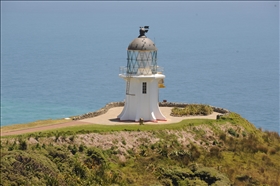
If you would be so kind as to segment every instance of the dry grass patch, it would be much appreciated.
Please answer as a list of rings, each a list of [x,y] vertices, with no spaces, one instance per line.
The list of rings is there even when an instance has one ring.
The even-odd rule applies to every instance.
[[[1,127],[1,132],[9,132],[19,130],[33,128],[43,126],[47,126],[57,124],[65,123],[70,121],[72,120],[62,119],[58,119],[52,120],[54,119],[50,119],[48,120],[40,120],[33,122],[32,122],[25,124],[16,124],[8,126],[5,126]]]

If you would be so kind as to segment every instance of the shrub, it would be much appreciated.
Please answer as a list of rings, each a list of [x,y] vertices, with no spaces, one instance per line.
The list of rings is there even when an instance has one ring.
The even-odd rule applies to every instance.
[[[277,132],[269,131],[265,131],[265,132],[269,138],[275,139],[280,141],[280,136]]]
[[[228,133],[233,136],[237,136],[237,134],[235,130],[231,128],[229,130],[228,128]]]
[[[60,136],[60,134],[61,133],[57,132],[55,134],[55,142],[57,142]]]
[[[180,168],[176,167],[164,168],[159,168],[159,172],[161,176],[159,177],[164,185],[167,185],[167,182],[163,182],[163,180],[172,180],[172,183],[169,183],[169,185],[188,185],[192,186],[201,185],[199,186],[216,185],[229,186],[230,184],[230,180],[224,175],[218,171],[213,168],[200,166],[201,165],[192,164],[187,168]]]
[[[126,142],[123,138],[122,143],[124,145],[126,145]]]
[[[257,147],[260,152],[262,152],[266,154],[268,152],[268,148],[266,146],[260,145]]]
[[[223,133],[221,135],[220,133],[219,139],[225,141],[226,141],[226,135],[227,134]]]
[[[242,146],[242,150],[246,152],[250,152],[255,153],[259,151],[258,146],[258,140],[253,135],[249,135],[249,137],[247,138],[243,138],[241,142],[240,143]]]
[[[210,150],[210,156],[212,157],[216,157],[221,158],[221,156],[222,156],[219,148],[217,147],[212,147]]]
[[[211,107],[208,105],[200,105],[200,114],[204,115],[208,115],[213,113],[213,111],[212,107]]]
[[[9,148],[8,146],[8,151],[13,151],[14,150],[14,146],[10,146]]]
[[[34,138],[38,141],[39,141],[39,135],[37,133]]]
[[[75,136],[74,135],[70,137],[69,136],[69,140],[72,142],[74,142]]]
[[[183,181],[179,181],[178,186],[187,186],[185,185],[192,186],[198,186],[196,185],[203,186],[207,186],[209,185],[205,182],[201,180],[197,179],[186,179]]]
[[[46,185],[52,185],[50,186],[57,185],[58,185],[58,181],[57,180],[54,176],[50,175],[45,175]]]
[[[19,150],[27,150],[27,142],[24,140],[20,140],[19,145]]]
[[[36,149],[41,149],[41,147],[39,143],[36,144]]]
[[[277,150],[275,148],[271,148],[269,151],[270,155],[272,155],[276,154]]]
[[[194,161],[198,159],[200,157],[201,153],[199,150],[197,146],[193,145],[192,145],[190,149],[191,154],[190,155],[190,160]]]
[[[83,152],[85,148],[85,146],[81,144],[79,147],[79,152]]]
[[[67,158],[67,154],[64,152],[60,150],[54,148],[50,148],[48,149],[49,153],[49,154],[52,158],[53,159],[57,158],[61,160],[66,159]]]
[[[213,145],[217,145],[218,143],[215,139],[213,142]]]
[[[213,109],[209,105],[197,104],[189,104],[184,108],[174,107],[171,111],[171,115],[177,116],[181,116],[196,115],[208,115],[213,113]]]
[[[94,164],[99,165],[103,164],[106,165],[107,163],[107,161],[102,151],[103,150],[101,150],[97,148],[90,148],[92,149],[88,149],[87,154],[87,155],[91,157],[90,158],[86,158],[88,159],[84,162],[88,165],[89,169],[91,166],[89,165]]]
[[[74,165],[73,172],[78,176],[81,178],[86,178],[87,176],[87,167],[81,164],[80,162],[76,161]]]
[[[70,145],[69,144],[68,148],[73,155],[75,155],[76,154],[78,150],[75,144],[73,147]]]
[[[236,179],[243,182],[250,180],[248,179],[251,179],[251,177],[247,175],[238,175],[237,174]]]

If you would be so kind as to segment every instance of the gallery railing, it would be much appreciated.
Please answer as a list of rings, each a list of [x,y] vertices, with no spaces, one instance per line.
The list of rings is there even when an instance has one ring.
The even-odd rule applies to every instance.
[[[148,67],[144,68],[138,68],[140,67],[134,68],[128,68],[125,66],[121,66],[119,69],[119,74],[127,76],[128,75],[144,75],[159,74],[163,74],[164,70],[164,68],[159,66],[156,67],[156,68],[153,66],[146,68]]]

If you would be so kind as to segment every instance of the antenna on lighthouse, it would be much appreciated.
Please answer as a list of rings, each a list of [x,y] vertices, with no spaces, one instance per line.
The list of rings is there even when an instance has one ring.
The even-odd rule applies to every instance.
[[[140,31],[139,29],[140,35],[138,37],[146,36],[145,35],[146,32],[147,34],[149,27],[150,26],[143,26],[145,27],[140,27]]]

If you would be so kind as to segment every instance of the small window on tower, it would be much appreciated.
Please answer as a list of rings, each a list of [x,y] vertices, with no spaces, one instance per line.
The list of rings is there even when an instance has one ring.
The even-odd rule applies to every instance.
[[[145,94],[147,93],[147,83],[145,82],[143,82],[142,87],[142,93]]]

